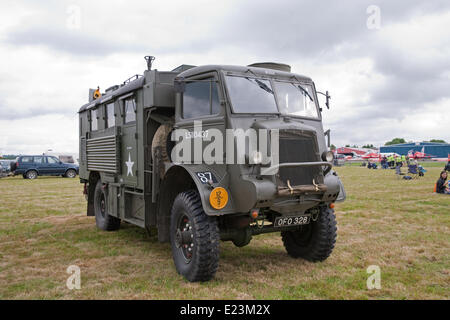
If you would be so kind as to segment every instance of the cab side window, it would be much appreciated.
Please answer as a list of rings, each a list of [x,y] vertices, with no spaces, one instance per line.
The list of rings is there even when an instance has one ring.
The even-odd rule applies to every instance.
[[[110,103],[105,106],[106,120],[105,128],[109,128],[115,126],[115,116],[114,107],[114,103]]]
[[[129,98],[124,100],[124,123],[130,123],[136,121],[136,106],[135,99],[133,98]]]
[[[94,109],[90,110],[91,127],[91,131],[99,130],[98,129],[98,118],[97,109]]]
[[[185,86],[185,91],[183,95],[183,106],[182,117],[186,119],[218,114],[220,109],[220,104],[218,94],[217,85],[214,78],[210,77],[199,81],[187,82]]]

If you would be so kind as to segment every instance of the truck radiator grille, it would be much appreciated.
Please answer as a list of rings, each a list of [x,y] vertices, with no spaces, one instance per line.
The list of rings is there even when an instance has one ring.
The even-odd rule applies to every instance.
[[[88,139],[86,145],[87,170],[106,172],[111,173],[118,173],[120,166],[118,162],[117,152],[119,149],[117,144],[118,142],[116,136],[106,136],[104,137]]]
[[[316,133],[303,131],[299,132],[293,130],[280,132],[279,147],[279,160],[280,164],[284,163],[303,162],[315,162],[320,161],[320,156],[317,141]],[[291,186],[306,185],[313,185],[313,178],[316,183],[323,183],[323,178],[322,169],[319,165],[318,167],[294,167],[280,168],[278,175],[278,183],[283,186],[287,186],[288,179]]]

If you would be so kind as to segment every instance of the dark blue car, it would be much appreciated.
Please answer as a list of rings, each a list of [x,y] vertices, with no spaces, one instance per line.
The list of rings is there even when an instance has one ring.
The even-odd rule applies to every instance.
[[[79,166],[74,164],[64,163],[57,158],[53,156],[39,155],[26,155],[22,156],[19,156],[14,163],[11,164],[11,169],[14,173],[15,176],[21,174],[26,179],[34,179],[40,176],[48,175],[51,176],[60,176],[72,178],[75,178],[79,171]]]

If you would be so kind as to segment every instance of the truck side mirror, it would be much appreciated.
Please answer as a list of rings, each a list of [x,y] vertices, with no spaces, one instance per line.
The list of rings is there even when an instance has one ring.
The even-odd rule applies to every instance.
[[[331,132],[329,128],[328,130],[324,132],[324,136],[328,137],[327,138],[327,145],[329,149],[331,146],[331,140],[330,142],[331,138],[330,134]]]
[[[185,83],[184,78],[180,77],[178,77],[174,79],[174,89],[176,93],[183,93],[185,90]]]
[[[326,97],[326,101],[325,104],[328,110],[329,108],[330,110],[329,102],[331,98],[331,96],[330,96],[328,91],[324,92],[326,93],[318,92],[316,93],[321,94],[325,96]]]

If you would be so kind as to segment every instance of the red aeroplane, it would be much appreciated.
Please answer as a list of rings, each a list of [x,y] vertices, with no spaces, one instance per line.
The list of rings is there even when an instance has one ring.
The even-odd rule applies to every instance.
[[[424,152],[424,148],[422,148],[421,152],[417,151],[415,152],[411,150],[408,153],[408,157],[411,159],[427,159],[434,158],[435,156],[427,154]]]
[[[372,152],[368,152],[360,157],[365,160],[379,160],[381,159],[381,155],[378,153]]]

